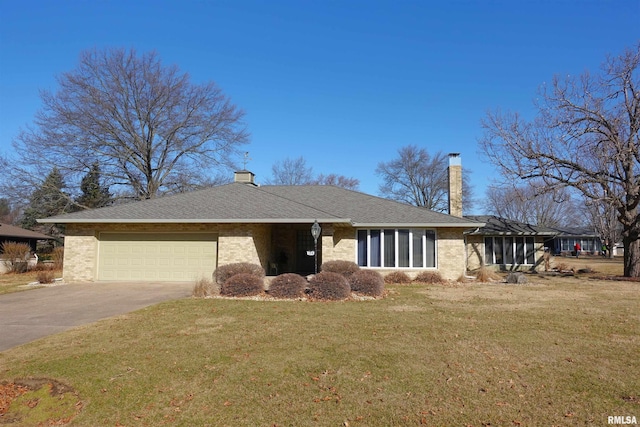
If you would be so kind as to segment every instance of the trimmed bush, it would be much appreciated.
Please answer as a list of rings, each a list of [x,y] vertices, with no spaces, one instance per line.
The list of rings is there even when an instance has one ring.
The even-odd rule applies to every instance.
[[[22,273],[27,272],[28,262],[31,252],[31,248],[27,243],[5,242],[0,246],[1,257],[9,272],[16,273]]]
[[[347,299],[350,295],[351,290],[348,282],[346,278],[340,274],[328,271],[317,273],[309,282],[310,298],[316,300],[342,300]]]
[[[224,296],[239,297],[259,295],[264,292],[264,280],[248,273],[240,273],[229,278],[221,285],[220,294]]]
[[[299,298],[303,296],[308,283],[306,279],[298,274],[290,273],[286,273],[276,276],[271,282],[269,287],[268,294],[276,298]]]
[[[383,277],[386,284],[407,284],[411,282],[411,280],[409,276],[405,273],[400,271],[396,271],[390,273]]]
[[[359,270],[351,275],[348,280],[351,288],[351,291],[357,294],[376,297],[381,296],[384,292],[384,280],[381,274],[376,271],[370,270]]]
[[[360,267],[356,263],[348,261],[340,260],[334,260],[325,262],[321,266],[321,272],[331,272],[340,274],[348,279],[351,275],[360,270]]]
[[[214,281],[219,284],[223,284],[231,277],[238,274],[248,274],[256,277],[262,280],[266,274],[264,270],[260,265],[249,263],[245,263],[235,263],[219,266],[214,273],[213,276]]]
[[[55,278],[54,273],[51,269],[46,269],[48,270],[42,270],[37,272],[36,278],[39,283],[44,284],[48,284],[53,283]]]
[[[439,272],[428,271],[424,271],[419,273],[413,281],[416,282],[430,284],[438,284],[445,283],[445,281],[442,277]]]

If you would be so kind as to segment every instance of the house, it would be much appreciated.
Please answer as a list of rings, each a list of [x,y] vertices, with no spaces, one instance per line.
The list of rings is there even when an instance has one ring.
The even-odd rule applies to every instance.
[[[6,242],[25,243],[29,245],[32,251],[36,252],[36,245],[39,240],[56,240],[50,236],[34,231],[21,228],[10,224],[0,223],[0,245]]]
[[[254,174],[248,171],[236,172],[234,182],[201,190],[137,202],[90,210],[39,220],[44,223],[64,223],[66,228],[63,278],[69,282],[92,281],[188,281],[210,276],[218,265],[240,262],[258,263],[270,274],[293,272],[304,274],[312,273],[317,265],[330,260],[346,260],[355,262],[362,267],[384,272],[400,270],[412,275],[424,270],[439,271],[444,278],[455,279],[465,272],[464,230],[479,228],[484,224],[463,217],[444,214],[333,186],[257,186]],[[454,188],[461,188],[461,169],[454,158],[450,173]],[[315,242],[310,229],[316,220],[322,229],[320,235]],[[461,202],[461,192],[457,191],[449,202],[455,209]]]
[[[483,216],[464,216],[470,220],[486,224],[474,230],[466,232],[467,265],[470,270],[474,270],[483,266],[495,266],[502,270],[529,269],[534,268],[543,262],[543,254],[546,240],[553,238],[557,233],[554,229],[535,226],[495,216],[487,215]]]
[[[553,253],[559,255],[576,255],[574,250],[576,243],[580,243],[581,251],[585,254],[597,255],[601,253],[602,247],[602,242],[598,234],[591,229],[583,227],[566,227],[555,229],[555,236],[545,244],[552,249]]]
[[[18,227],[10,224],[0,223],[0,249],[3,244],[7,242],[20,243],[24,243],[30,246],[31,251],[35,252],[38,240],[54,240],[53,238],[44,234]],[[10,270],[4,262],[0,261],[0,274],[3,274]],[[37,257],[30,257],[29,262],[30,266],[34,266],[37,262]]]

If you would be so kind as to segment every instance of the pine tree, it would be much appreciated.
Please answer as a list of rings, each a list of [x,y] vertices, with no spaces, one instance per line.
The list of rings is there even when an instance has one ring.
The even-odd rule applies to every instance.
[[[82,193],[76,200],[76,202],[79,206],[80,209],[90,209],[102,207],[109,205],[113,201],[112,196],[109,191],[109,187],[101,184],[101,171],[98,162],[94,162],[91,167],[90,171],[83,177],[80,186]]]
[[[37,219],[44,218],[69,212],[71,204],[68,196],[64,192],[65,184],[62,176],[59,170],[55,167],[46,178],[40,187],[35,189],[30,198],[29,206],[25,209],[21,223],[22,228],[40,231],[53,236],[60,235],[62,231],[59,227],[52,225],[45,226],[37,223]]]

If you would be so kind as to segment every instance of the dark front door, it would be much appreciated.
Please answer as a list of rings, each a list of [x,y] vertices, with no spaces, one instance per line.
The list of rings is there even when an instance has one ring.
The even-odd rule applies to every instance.
[[[310,274],[315,272],[314,239],[309,228],[308,230],[297,230],[296,247],[296,272],[300,274]],[[318,255],[317,253],[318,270],[320,269],[321,261],[321,237],[318,240]]]

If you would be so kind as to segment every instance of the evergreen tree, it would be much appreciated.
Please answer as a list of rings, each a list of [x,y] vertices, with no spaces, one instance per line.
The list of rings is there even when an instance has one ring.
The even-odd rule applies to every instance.
[[[65,184],[62,176],[59,170],[55,167],[46,178],[40,187],[35,189],[30,198],[29,206],[25,209],[21,223],[22,227],[27,229],[36,230],[54,236],[60,235],[62,231],[61,228],[55,225],[45,225],[37,223],[37,219],[44,218],[65,213],[70,211],[71,204],[68,195],[64,193]]]
[[[82,179],[80,186],[82,193],[76,200],[79,209],[90,209],[97,208],[109,205],[112,201],[112,196],[109,191],[109,187],[101,184],[101,171],[98,162],[94,162],[90,170]]]

